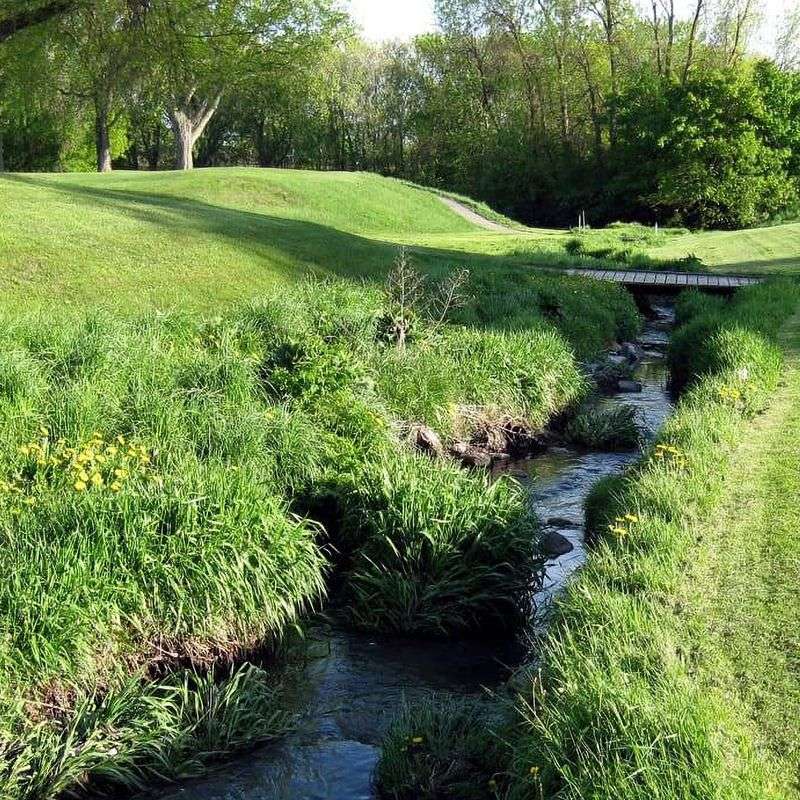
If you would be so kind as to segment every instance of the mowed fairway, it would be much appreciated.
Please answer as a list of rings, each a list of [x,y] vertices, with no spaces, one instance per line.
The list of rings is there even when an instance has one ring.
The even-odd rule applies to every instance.
[[[674,239],[669,244],[649,250],[648,254],[656,258],[677,258],[692,254],[697,256],[714,271],[734,273],[792,275],[800,274],[800,223],[791,223],[777,226],[736,231],[717,231],[696,233]]]
[[[481,271],[569,266],[577,261],[564,248],[573,236],[569,231],[535,229],[511,233],[485,230],[451,210],[434,193],[399,181],[368,174],[232,168],[179,173],[118,172],[110,175],[70,174],[7,175],[0,178],[0,294],[10,307],[58,304],[79,307],[97,305],[133,310],[146,307],[218,308],[284,281],[293,281],[308,273],[380,280],[402,246],[408,247],[418,267],[434,273],[462,266]],[[736,272],[800,272],[800,224],[731,233],[704,233],[670,237],[669,244],[647,251],[654,258],[677,258],[696,252],[711,269]],[[609,243],[626,247],[621,228],[598,232]]]
[[[0,178],[0,289],[6,302],[39,300],[81,304],[214,306],[255,294],[278,281],[293,280],[308,272],[353,277],[384,275],[401,245],[415,245],[415,255],[423,267],[434,269],[468,261],[473,266],[485,266],[514,249],[504,236],[481,231],[447,208],[434,194],[395,181],[367,174],[235,169],[215,169],[190,173],[117,173],[113,175],[17,175]]]

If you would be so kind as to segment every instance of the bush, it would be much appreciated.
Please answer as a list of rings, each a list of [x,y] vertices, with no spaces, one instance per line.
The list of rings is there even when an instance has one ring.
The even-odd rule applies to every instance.
[[[640,435],[636,410],[632,406],[620,405],[609,407],[595,405],[583,408],[568,424],[565,433],[567,440],[575,445],[589,449],[610,451],[635,449],[639,445]]]

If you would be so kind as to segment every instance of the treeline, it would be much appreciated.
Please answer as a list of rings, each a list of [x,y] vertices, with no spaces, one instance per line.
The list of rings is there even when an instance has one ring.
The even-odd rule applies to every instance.
[[[84,0],[55,20],[15,35],[1,49],[0,127],[8,169],[163,168],[239,164],[375,171],[475,196],[521,220],[543,224],[573,224],[582,211],[591,225],[622,219],[707,227],[738,227],[796,215],[800,177],[800,75],[797,70],[798,18],[785,22],[774,60],[752,59],[747,52],[760,17],[754,0],[695,0],[688,16],[678,16],[673,0],[654,0],[646,11],[627,0],[437,0],[439,31],[409,43],[367,44],[356,36],[348,19],[326,0],[297,3],[256,0]]]

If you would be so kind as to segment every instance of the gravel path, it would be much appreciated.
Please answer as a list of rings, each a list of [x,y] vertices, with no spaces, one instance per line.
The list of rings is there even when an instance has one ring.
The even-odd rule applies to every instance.
[[[454,212],[476,225],[485,229],[500,233],[515,234],[519,235],[520,231],[490,220],[477,213],[467,206],[451,198],[445,196],[439,195],[440,200]]]

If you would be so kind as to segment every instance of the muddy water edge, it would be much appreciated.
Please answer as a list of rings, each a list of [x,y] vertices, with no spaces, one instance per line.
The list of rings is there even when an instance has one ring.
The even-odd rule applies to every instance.
[[[359,634],[322,621],[311,628],[305,663],[288,682],[284,695],[287,711],[297,715],[298,724],[284,740],[227,762],[206,777],[147,795],[163,800],[369,800],[374,799],[373,776],[385,732],[404,702],[421,698],[433,692],[465,697],[482,695],[487,688],[500,687],[526,654],[518,641],[501,647],[495,642],[443,642]],[[605,476],[620,473],[639,457],[639,452],[605,453],[556,448],[542,456],[502,467],[528,488],[531,502],[547,533],[553,533],[568,552],[547,561],[544,583],[536,598],[529,634],[546,625],[548,605],[585,559],[583,503],[594,484]],[[655,434],[673,408],[668,388],[665,353],[674,316],[670,305],[661,298],[648,298],[651,314],[637,343],[642,355],[634,378],[643,386],[640,393],[618,393],[603,402],[636,407],[646,438]]]

